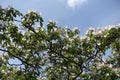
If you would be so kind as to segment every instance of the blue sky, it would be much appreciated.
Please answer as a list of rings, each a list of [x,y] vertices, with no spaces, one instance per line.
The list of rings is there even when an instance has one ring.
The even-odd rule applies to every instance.
[[[31,9],[37,10],[41,13],[44,19],[45,23],[46,24],[48,20],[53,20],[57,22],[59,26],[63,26],[61,27],[67,26],[71,28],[76,27],[78,27],[83,35],[84,33],[85,35],[85,31],[90,27],[94,27],[94,28],[98,27],[102,27],[102,26],[118,24],[120,23],[120,0],[0,0],[0,5],[5,8],[9,5],[10,5],[24,13],[28,11],[29,10],[33,10]]]

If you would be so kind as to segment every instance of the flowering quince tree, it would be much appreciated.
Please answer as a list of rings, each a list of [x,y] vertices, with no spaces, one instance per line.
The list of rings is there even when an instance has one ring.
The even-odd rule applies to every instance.
[[[41,16],[37,11],[33,10],[25,14],[23,14],[19,11],[11,7],[9,7],[5,9],[4,8],[0,8],[0,79],[3,80],[116,80],[120,75],[120,25],[107,26],[107,27],[95,29],[91,28],[88,30],[85,37],[80,36],[80,32],[77,28],[73,29],[59,27],[55,22],[51,21],[49,21],[47,25],[43,26],[43,20]],[[18,60],[15,62],[13,62],[9,60]]]

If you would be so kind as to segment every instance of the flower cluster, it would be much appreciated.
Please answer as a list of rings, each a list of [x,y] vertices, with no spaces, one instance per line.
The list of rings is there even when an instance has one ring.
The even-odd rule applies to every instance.
[[[113,28],[118,28],[120,25],[120,24],[116,24],[118,25],[109,25],[101,28],[99,27],[96,29],[91,27],[91,29],[90,27],[86,33],[86,34],[90,34],[88,33],[92,32],[92,34],[97,35],[98,34],[102,34],[102,32],[107,30],[107,31]]]
[[[33,9],[32,10],[28,10],[27,13],[28,14],[33,13],[31,12],[35,13],[40,14],[39,12]]]

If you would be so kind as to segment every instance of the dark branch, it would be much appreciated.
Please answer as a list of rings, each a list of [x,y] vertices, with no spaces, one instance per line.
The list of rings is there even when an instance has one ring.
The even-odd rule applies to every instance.
[[[19,57],[13,54],[7,50],[3,49],[0,49],[0,51],[6,52],[10,55],[16,58],[22,62],[23,63],[32,67],[35,67],[33,65],[25,61]]]

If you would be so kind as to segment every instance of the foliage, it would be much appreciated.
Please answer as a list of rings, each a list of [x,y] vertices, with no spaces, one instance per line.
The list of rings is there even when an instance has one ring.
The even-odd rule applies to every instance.
[[[80,36],[80,31],[76,28],[72,29],[59,27],[56,23],[57,22],[49,21],[48,23],[45,27],[43,24],[43,20],[40,14],[36,11],[32,10],[25,14],[23,14],[19,11],[11,7],[9,7],[5,9],[4,8],[0,8],[0,58],[0,78],[3,80],[80,80],[78,79],[87,80],[114,80],[118,77],[120,76],[120,25],[108,26],[100,29],[100,28],[96,29],[90,28],[87,32],[85,37]],[[10,62],[11,58],[12,60],[16,59],[20,61],[15,63]],[[112,51],[107,51],[110,50]]]

